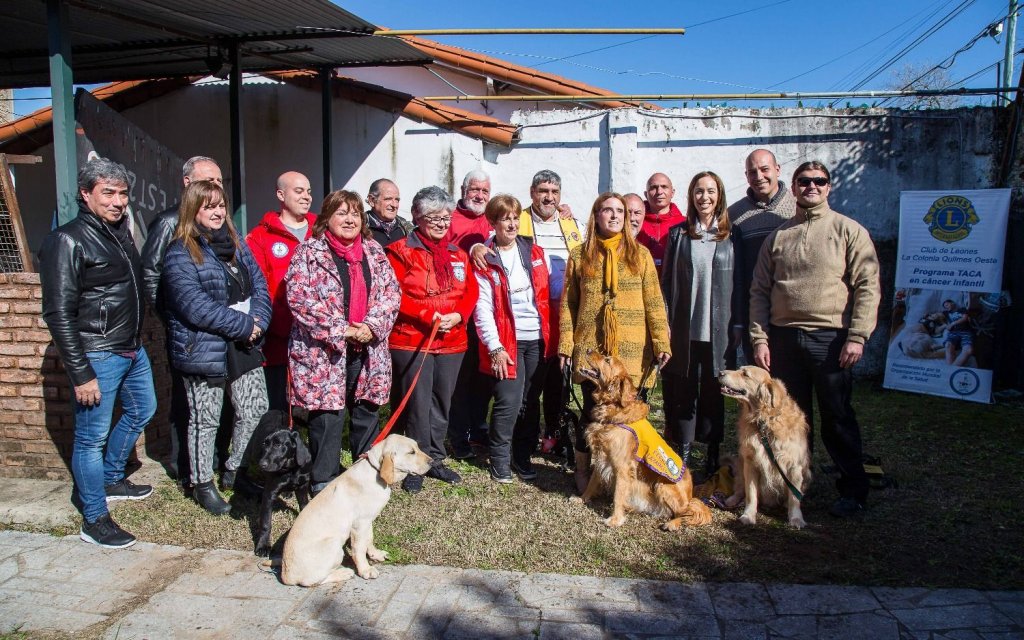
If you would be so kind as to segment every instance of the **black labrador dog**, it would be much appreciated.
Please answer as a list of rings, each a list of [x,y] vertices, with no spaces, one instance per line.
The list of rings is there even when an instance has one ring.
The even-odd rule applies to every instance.
[[[260,444],[260,451],[258,465],[264,475],[264,489],[262,495],[255,538],[255,555],[265,557],[269,556],[271,549],[270,540],[273,504],[279,494],[291,491],[295,493],[300,510],[306,507],[309,501],[312,457],[299,432],[295,430],[288,430],[286,419],[282,426],[265,437]]]

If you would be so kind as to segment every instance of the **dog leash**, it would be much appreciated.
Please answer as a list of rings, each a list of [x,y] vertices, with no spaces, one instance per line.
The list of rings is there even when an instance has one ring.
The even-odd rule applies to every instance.
[[[398,418],[404,409],[419,380],[426,358],[429,354],[428,348],[435,338],[439,330],[440,324],[440,320],[435,320],[432,327],[431,333],[425,343],[421,345],[422,356],[410,386],[398,406],[392,413],[388,422],[371,444],[371,448],[381,442],[389,433],[396,423]]]
[[[661,368],[656,359],[650,362],[650,364],[643,374],[640,380],[640,384],[637,390],[637,394],[636,399],[648,404],[648,389],[645,387],[646,383],[650,376],[656,372],[660,372]]]
[[[767,433],[768,429],[767,421],[763,419],[759,419],[757,423],[759,438],[770,459],[777,471],[778,471],[787,487],[793,495],[798,500],[802,501],[803,495],[795,486],[785,474],[777,460],[770,445]]]

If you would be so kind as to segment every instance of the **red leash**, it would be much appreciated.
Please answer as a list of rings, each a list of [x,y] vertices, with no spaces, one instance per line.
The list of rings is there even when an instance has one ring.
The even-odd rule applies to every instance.
[[[386,438],[404,409],[411,395],[417,384],[423,368],[427,355],[429,355],[429,346],[435,338],[439,330],[440,324],[440,320],[436,320],[433,324],[431,332],[427,340],[421,348],[423,352],[420,362],[410,386],[397,408],[394,409],[387,423],[380,433],[372,443],[371,447],[376,445]]]

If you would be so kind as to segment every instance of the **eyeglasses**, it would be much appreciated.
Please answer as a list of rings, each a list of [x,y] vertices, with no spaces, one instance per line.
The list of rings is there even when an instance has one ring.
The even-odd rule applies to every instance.
[[[829,179],[824,177],[798,177],[796,181],[799,187],[809,187],[812,183],[818,187],[823,187],[829,184]]]
[[[440,227],[447,226],[451,224],[452,219],[451,215],[446,217],[425,217],[423,218],[428,224]]]

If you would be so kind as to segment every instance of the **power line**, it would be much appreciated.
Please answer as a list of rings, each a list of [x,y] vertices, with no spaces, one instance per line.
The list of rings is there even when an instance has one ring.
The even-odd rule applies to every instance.
[[[851,91],[859,90],[885,70],[900,60],[908,53],[937,32],[960,14],[977,0],[964,0],[960,4],[938,22],[919,36],[914,41],[884,63],[865,78],[851,88]]]
[[[907,19],[875,37],[859,45],[836,57],[809,70],[786,79],[770,85],[768,89],[779,87],[791,81],[814,72],[864,48],[899,28],[928,9],[927,7]]]
[[[655,37],[652,35],[628,40],[623,42],[569,55],[532,65],[533,68],[556,62],[568,60],[577,57],[635,43]],[[686,29],[691,29],[727,19],[773,7],[793,1],[791,0],[779,0],[779,1],[766,5],[719,17],[691,25],[685,26]]]
[[[864,72],[869,68],[881,61],[888,52],[899,46],[938,14],[957,0],[946,0],[945,4],[935,6],[927,15],[890,42],[878,52],[850,70],[831,85],[828,89],[838,89]]]

